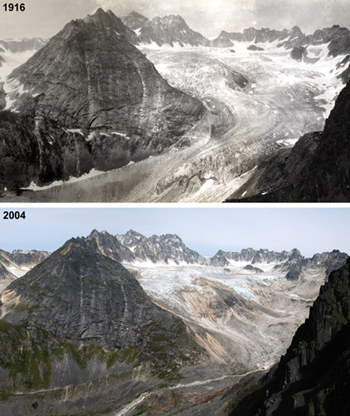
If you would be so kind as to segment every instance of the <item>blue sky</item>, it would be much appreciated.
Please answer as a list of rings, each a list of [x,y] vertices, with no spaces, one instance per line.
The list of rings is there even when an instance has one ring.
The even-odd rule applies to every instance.
[[[5,208],[1,207],[0,232],[0,248],[9,251],[16,249],[38,249],[52,251],[58,248],[71,237],[86,236],[94,229],[101,231],[106,230],[112,234],[120,234],[132,229],[149,237],[154,234],[176,233],[181,237],[187,246],[206,256],[214,255],[220,248],[226,251],[239,251],[244,248],[251,247],[255,249],[264,248],[279,251],[297,248],[307,257],[315,253],[337,249],[350,253],[350,208],[308,208],[234,207],[225,205],[221,208],[204,207],[150,208],[135,207],[131,208],[18,208],[12,207],[11,210],[25,211],[27,218],[23,220],[4,220],[2,214]]]
[[[50,37],[62,29],[64,25],[72,19],[83,18],[88,14],[92,14],[98,7],[111,10],[121,17],[134,10],[150,18],[172,14],[180,14],[194,30],[199,31],[204,35],[210,37],[217,37],[222,30],[231,31],[239,31],[252,26],[259,28],[268,27],[275,29],[290,28],[298,24],[305,32],[310,33],[319,28],[327,27],[337,24],[349,27],[350,17],[350,0],[295,0],[291,1],[279,0],[173,0],[40,0],[31,0],[26,2],[26,10],[22,12],[4,12],[3,7],[0,13],[0,38]]]

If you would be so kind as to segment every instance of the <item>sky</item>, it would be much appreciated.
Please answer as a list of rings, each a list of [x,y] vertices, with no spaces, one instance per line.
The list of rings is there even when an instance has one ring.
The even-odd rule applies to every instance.
[[[0,208],[0,249],[11,251],[15,249],[34,249],[52,251],[56,250],[72,237],[87,237],[94,228],[100,231],[105,230],[112,234],[122,234],[132,229],[148,237],[154,234],[160,235],[169,233],[179,235],[187,246],[205,256],[212,256],[220,249],[227,251],[239,251],[244,248],[252,247],[257,250],[261,248],[278,251],[289,250],[297,247],[305,257],[309,257],[318,252],[331,251],[335,248],[350,254],[350,208],[307,208],[235,207],[224,204],[222,208],[204,207],[162,207],[142,208],[138,207],[96,208],[91,206],[84,208],[35,208],[11,207],[12,211],[26,212],[26,219],[12,220],[3,220],[4,208]]]
[[[180,14],[187,22],[191,28],[210,38],[217,37],[222,30],[231,31],[240,31],[248,27],[269,27],[273,29],[288,29],[298,24],[305,33],[312,33],[317,29],[337,24],[348,27],[350,23],[350,0],[344,0],[229,0],[105,0],[29,0],[24,2],[27,9],[23,12],[5,12],[3,8],[0,12],[0,38],[9,38],[38,37],[49,38],[62,29],[64,25],[73,19],[83,18],[88,14],[92,14],[99,7],[112,10],[117,16],[122,17],[134,10],[150,18],[172,14]]]

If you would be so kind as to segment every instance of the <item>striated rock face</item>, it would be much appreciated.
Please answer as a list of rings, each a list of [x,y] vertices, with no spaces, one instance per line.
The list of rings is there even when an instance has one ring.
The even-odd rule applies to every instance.
[[[133,44],[148,44],[155,43],[159,46],[166,45],[174,46],[177,44],[181,46],[187,45],[196,46],[209,46],[209,40],[199,33],[192,30],[181,16],[170,15],[162,18],[156,17],[151,20],[135,12],[131,13],[122,20],[130,29],[134,30],[137,35],[137,41]]]
[[[97,230],[93,230],[88,237],[84,240],[87,245],[94,251],[120,262],[124,261],[127,262],[134,261],[135,257],[132,251],[125,245],[121,244],[117,238],[105,231],[99,232]]]
[[[136,34],[111,12],[105,12],[101,8],[92,16],[71,22],[23,65],[12,72],[4,86],[7,107],[29,118],[28,139],[29,145],[20,147],[26,155],[29,146],[37,159],[32,164],[33,173],[28,172],[27,179],[17,178],[23,184],[29,184],[31,178],[40,183],[50,182],[55,179],[67,179],[71,176],[79,176],[95,168],[99,170],[110,170],[164,151],[174,144],[182,147],[181,138],[203,115],[205,110],[201,102],[169,86],[143,54],[129,42],[135,43]],[[2,132],[11,142],[19,133],[16,124],[12,124]],[[4,184],[13,188],[9,177],[4,170],[0,174],[4,179]],[[17,156],[17,161],[28,165],[31,160]],[[8,152],[9,143],[3,151]],[[16,156],[10,156],[12,162]]]
[[[8,286],[4,296],[7,300],[2,310],[2,317],[9,322],[18,323],[18,321],[37,326],[62,339],[87,341],[116,348],[124,348],[131,345],[142,347],[145,358],[149,352],[147,345],[154,335],[148,325],[157,322],[165,332],[180,325],[184,334],[186,329],[179,319],[173,317],[153,304],[137,282],[120,263],[98,254],[89,244],[91,240],[73,239],[28,273]],[[28,306],[28,314],[22,317],[14,310],[7,306],[18,296],[20,303]]]
[[[307,134],[300,138],[292,149],[282,151],[258,167],[257,171],[244,187],[247,192],[247,201],[281,201],[288,202],[292,201],[337,202],[350,201],[350,114],[349,110],[350,104],[350,84],[348,83],[339,95],[334,108],[326,122],[324,132]],[[234,193],[229,201],[237,201],[237,197],[244,192],[242,188]]]
[[[272,415],[276,416],[295,415],[347,415],[350,411],[348,396],[350,385],[350,363],[349,358],[350,348],[350,260],[340,269],[331,273],[328,284],[321,288],[319,296],[310,311],[310,316],[302,326],[298,329],[286,354],[281,359],[279,364],[259,383],[263,386],[254,393],[249,395],[231,410],[231,415]]]

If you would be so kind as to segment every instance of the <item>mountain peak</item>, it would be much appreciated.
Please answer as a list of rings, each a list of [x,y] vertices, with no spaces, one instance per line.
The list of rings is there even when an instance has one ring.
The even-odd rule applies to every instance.
[[[162,18],[155,18],[152,20],[159,22],[164,25],[169,26],[180,26],[178,25],[184,26],[188,26],[184,19],[179,15],[167,15],[169,16],[165,16]]]
[[[294,36],[299,35],[303,35],[303,33],[300,28],[300,27],[296,25],[290,30],[290,34]]]
[[[121,24],[123,25],[122,21],[110,10],[106,11],[99,7],[93,15],[89,15],[84,19],[82,20],[86,23],[90,23],[96,24],[100,26],[102,24],[106,25],[106,29],[107,28],[112,24],[117,24],[118,26]]]
[[[95,229],[94,230],[93,229],[87,238],[87,239],[94,238],[98,238],[102,236],[111,236],[112,238],[112,235],[105,230],[99,231]]]
[[[133,11],[127,16],[131,16],[135,18],[143,19],[147,18],[145,16],[135,11]]]

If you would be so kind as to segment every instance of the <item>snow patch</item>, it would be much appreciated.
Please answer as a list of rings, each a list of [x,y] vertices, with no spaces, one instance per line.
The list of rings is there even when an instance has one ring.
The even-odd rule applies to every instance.
[[[79,177],[70,177],[70,179],[66,181],[61,180],[52,182],[50,185],[39,186],[34,183],[36,182],[32,181],[31,184],[26,188],[22,188],[24,189],[34,191],[39,191],[52,188],[54,187],[61,186],[64,184],[69,184],[78,182],[83,181],[90,178],[104,174],[106,172],[100,171],[99,171],[93,168],[90,172],[83,175]]]

